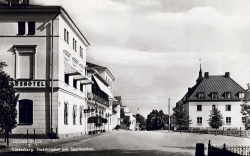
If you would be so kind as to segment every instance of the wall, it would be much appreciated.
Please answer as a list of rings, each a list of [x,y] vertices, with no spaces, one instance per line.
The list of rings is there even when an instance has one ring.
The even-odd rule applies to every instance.
[[[209,120],[210,111],[212,110],[212,105],[217,105],[218,110],[221,112],[223,118],[224,124],[222,127],[228,128],[231,127],[244,127],[243,123],[242,122],[241,106],[239,106],[243,103],[239,102],[232,102],[228,101],[230,102],[189,102],[189,114],[192,121],[192,125],[191,123],[190,127],[210,127],[207,120]],[[197,117],[202,117],[202,125],[197,125]],[[231,125],[227,125],[226,122],[226,117],[231,117]],[[226,111],[225,107],[227,106],[225,105],[231,105],[231,111]],[[202,105],[202,111],[197,111],[197,105]]]

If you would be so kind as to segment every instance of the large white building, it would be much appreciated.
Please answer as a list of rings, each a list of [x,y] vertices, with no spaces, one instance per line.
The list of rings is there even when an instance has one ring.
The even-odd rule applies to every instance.
[[[221,128],[227,129],[232,128],[240,128],[240,127],[244,128],[244,123],[245,121],[241,112],[241,108],[242,100],[246,91],[230,77],[230,73],[226,71],[225,75],[214,75],[216,76],[210,75],[206,71],[203,78],[202,74],[202,70],[200,68],[199,76],[195,84],[192,88],[188,88],[188,92],[185,95],[181,101],[183,102],[185,107],[189,114],[191,121],[190,128],[211,128],[208,122],[210,113],[212,109],[216,107],[222,115],[224,124]]]
[[[18,1],[11,0],[11,7],[8,0],[5,4],[0,6],[0,62],[5,62],[9,66],[3,69],[16,81],[11,82],[16,90],[20,95],[17,107],[18,113],[17,118],[18,126],[11,132],[23,134],[28,130],[32,133],[35,128],[36,133],[43,134],[57,133],[59,137],[69,137],[83,135],[88,132],[86,127],[87,123],[87,119],[83,112],[84,109],[87,109],[87,96],[86,85],[93,83],[86,77],[86,50],[89,45],[89,43],[64,9],[59,6],[35,6],[29,5],[27,0],[24,4]]]

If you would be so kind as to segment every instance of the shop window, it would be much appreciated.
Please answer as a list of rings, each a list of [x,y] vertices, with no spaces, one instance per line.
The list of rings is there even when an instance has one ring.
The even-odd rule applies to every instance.
[[[34,101],[30,100],[24,99],[26,100],[20,100],[19,103],[19,124],[25,124],[29,125],[33,124],[33,102]]]
[[[24,35],[25,33],[25,22],[21,21],[19,22],[18,23],[18,35]]]
[[[65,102],[64,105],[64,124],[67,125],[68,125],[68,109],[69,105],[68,102]]]

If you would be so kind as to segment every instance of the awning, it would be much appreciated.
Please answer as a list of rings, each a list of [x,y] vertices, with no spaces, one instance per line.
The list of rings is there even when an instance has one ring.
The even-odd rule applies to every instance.
[[[98,78],[93,75],[94,78],[101,90],[107,94],[112,98],[114,99],[113,95],[109,89],[108,88],[108,87],[103,84]]]
[[[88,80],[81,80],[80,83],[81,84],[83,85],[94,84],[94,82],[90,80],[86,79]]]
[[[80,71],[79,71],[74,68],[65,60],[64,61],[64,73],[70,75],[81,75]]]
[[[85,76],[81,75],[80,75],[73,76],[73,79],[76,80],[87,80],[89,79]]]

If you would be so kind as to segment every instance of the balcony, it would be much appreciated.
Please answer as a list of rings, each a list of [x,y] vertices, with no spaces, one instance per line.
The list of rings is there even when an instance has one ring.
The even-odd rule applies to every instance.
[[[107,107],[109,107],[109,102],[98,96],[90,92],[88,92],[87,95],[88,100],[94,101],[99,103]]]

